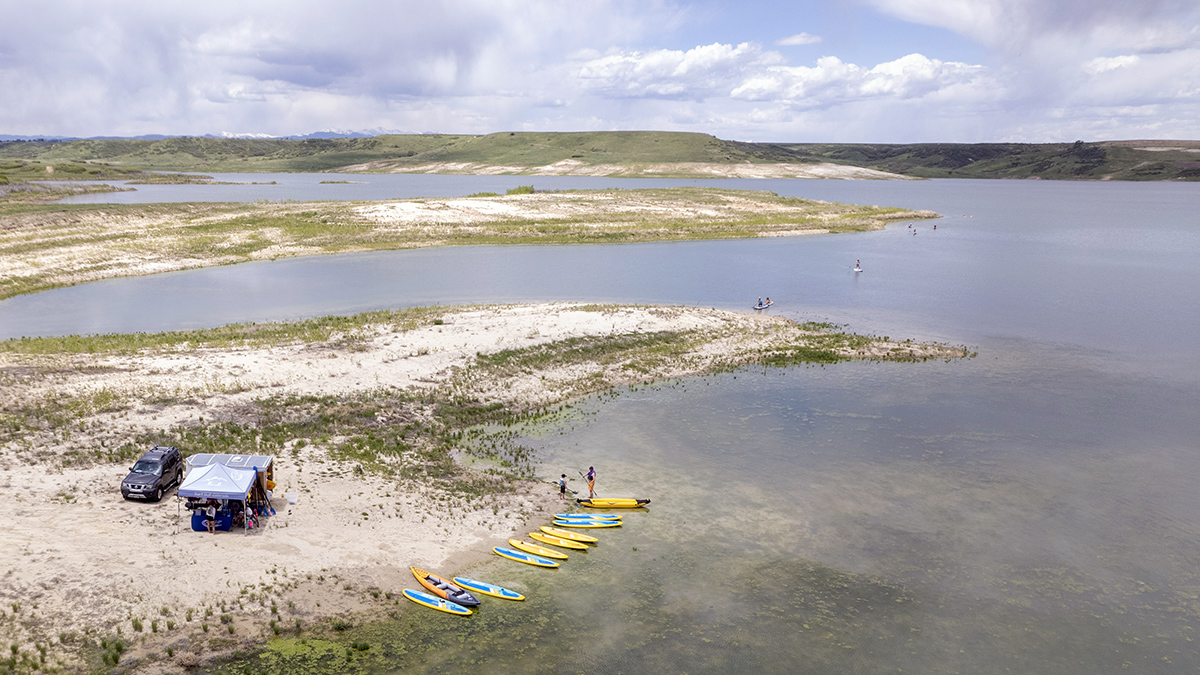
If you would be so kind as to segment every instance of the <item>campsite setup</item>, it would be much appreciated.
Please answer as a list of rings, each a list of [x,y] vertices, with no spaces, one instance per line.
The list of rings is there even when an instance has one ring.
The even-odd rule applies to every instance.
[[[207,508],[213,508],[214,531],[243,527],[246,531],[261,526],[261,518],[275,513],[270,505],[271,494],[275,484],[273,477],[273,458],[269,456],[241,455],[199,454],[187,458],[187,472],[177,491],[177,501],[191,511],[191,529],[200,532],[209,531]]]

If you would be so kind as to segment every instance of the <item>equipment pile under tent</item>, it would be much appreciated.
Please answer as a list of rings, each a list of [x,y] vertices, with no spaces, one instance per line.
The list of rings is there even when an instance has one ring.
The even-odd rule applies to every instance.
[[[186,474],[177,491],[177,503],[181,504],[186,500],[185,507],[192,512],[191,529],[199,532],[208,531],[203,509],[211,503],[216,507],[216,530],[229,530],[235,527],[243,527],[247,532],[254,527],[261,527],[261,518],[275,514],[270,502],[275,485],[273,457],[262,455],[193,454],[186,458]]]

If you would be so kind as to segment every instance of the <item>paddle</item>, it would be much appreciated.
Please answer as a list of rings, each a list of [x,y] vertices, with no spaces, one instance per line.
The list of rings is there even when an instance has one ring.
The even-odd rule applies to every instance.
[[[543,481],[552,485],[557,488],[560,487],[558,483],[557,482],[549,481]],[[574,490],[572,490],[568,487],[567,490],[572,494],[577,496],[578,492]]]
[[[587,481],[587,477],[582,471],[578,470],[577,471],[583,479],[586,485]]]

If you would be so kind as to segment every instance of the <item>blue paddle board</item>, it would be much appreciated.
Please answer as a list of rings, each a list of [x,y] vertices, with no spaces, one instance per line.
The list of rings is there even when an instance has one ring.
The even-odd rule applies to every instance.
[[[423,591],[404,589],[403,594],[409,599],[418,604],[444,612],[462,616],[470,615],[473,611],[458,604]]]
[[[559,562],[551,560],[516,550],[503,547],[494,547],[493,551],[502,557],[532,565],[551,568],[555,568],[559,567]]]
[[[463,587],[482,594],[499,598],[516,601],[522,601],[526,598],[521,594],[511,590],[492,584],[464,577],[454,577],[455,583]]]

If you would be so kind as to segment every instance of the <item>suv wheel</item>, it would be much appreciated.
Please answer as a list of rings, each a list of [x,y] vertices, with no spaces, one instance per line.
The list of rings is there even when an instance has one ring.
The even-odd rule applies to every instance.
[[[160,501],[163,495],[163,491],[161,487],[156,489],[154,497],[154,501]]]

